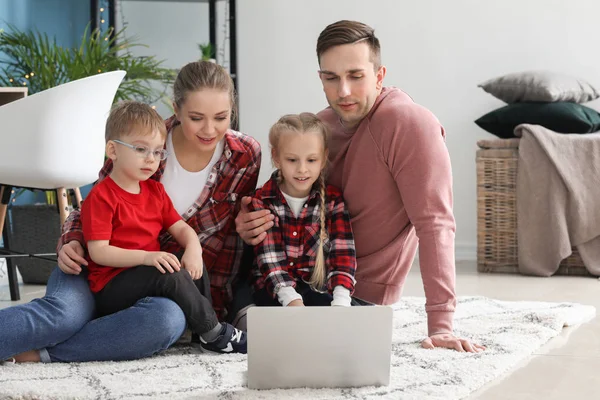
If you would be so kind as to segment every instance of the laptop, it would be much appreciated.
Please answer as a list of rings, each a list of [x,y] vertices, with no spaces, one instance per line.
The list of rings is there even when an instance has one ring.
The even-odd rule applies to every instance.
[[[389,385],[390,375],[392,326],[393,312],[390,306],[365,306],[358,307],[253,307],[248,310],[247,317],[248,345],[248,388],[253,389],[294,388],[303,387],[317,388],[340,387],[381,386]]]

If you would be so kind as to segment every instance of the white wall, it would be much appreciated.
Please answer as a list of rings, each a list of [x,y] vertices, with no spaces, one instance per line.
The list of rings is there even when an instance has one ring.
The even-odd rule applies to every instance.
[[[207,2],[186,0],[186,1],[167,0],[163,1],[151,0],[119,0],[120,5],[117,9],[116,22],[119,30],[122,26],[124,21],[127,25],[126,33],[128,37],[135,37],[137,42],[149,47],[136,47],[132,49],[132,54],[140,56],[154,56],[159,60],[164,60],[164,67],[178,69],[187,63],[201,58],[201,53],[197,45],[209,43],[209,7]],[[216,29],[218,46],[223,45],[223,25],[225,21],[225,1],[218,1],[216,10],[218,23]],[[155,103],[158,112],[165,118],[171,115],[171,109],[160,101]],[[172,98],[172,88],[168,87],[167,98]]]
[[[433,0],[247,0],[238,2],[238,64],[241,130],[257,138],[263,147],[263,166],[259,184],[266,180],[271,169],[267,138],[268,128],[284,113],[319,110],[327,105],[316,72],[318,68],[315,52],[316,40],[321,30],[328,24],[341,19],[356,19],[371,25],[381,41],[383,63],[389,68],[385,84],[401,87],[417,101],[432,110],[447,129],[447,142],[453,165],[455,202],[457,259],[475,259],[476,243],[476,186],[475,155],[477,139],[493,137],[478,128],[473,122],[476,118],[504,104],[477,88],[477,84],[489,78],[512,72],[531,69],[547,69],[573,74],[600,86],[599,22],[600,4],[597,0],[506,0],[501,1],[459,0],[447,1]]]

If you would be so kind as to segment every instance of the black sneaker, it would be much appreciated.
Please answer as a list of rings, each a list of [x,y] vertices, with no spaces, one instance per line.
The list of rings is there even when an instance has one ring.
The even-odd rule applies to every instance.
[[[247,333],[238,329],[227,323],[222,323],[223,326],[219,335],[214,341],[208,342],[204,341],[200,336],[201,347],[205,350],[221,354],[238,353],[247,354]]]

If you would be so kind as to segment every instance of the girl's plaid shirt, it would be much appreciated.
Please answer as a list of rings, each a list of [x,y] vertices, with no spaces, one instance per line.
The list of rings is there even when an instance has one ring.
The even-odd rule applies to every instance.
[[[232,282],[238,273],[243,249],[243,242],[237,233],[235,227],[235,215],[239,207],[239,202],[243,196],[250,195],[256,187],[261,161],[260,144],[251,137],[229,129],[224,136],[225,142],[222,156],[211,170],[208,180],[199,197],[181,217],[197,232],[202,245],[204,265],[210,276],[213,306],[222,320],[226,315],[226,309],[232,299]],[[56,248],[58,252],[63,244],[73,240],[84,243],[79,212],[73,210],[63,226],[63,233]],[[160,236],[161,250],[174,253],[182,251],[178,243],[166,232]],[[108,159],[99,174],[99,181],[108,176],[112,169],[112,161]],[[150,178],[160,181],[168,158],[161,162],[157,172]],[[165,121],[168,132],[179,123],[174,116]]]
[[[256,257],[253,271],[256,289],[265,287],[274,297],[282,286],[294,286],[299,279],[309,282],[314,267],[320,239],[320,216],[321,198],[320,191],[314,186],[298,218],[296,218],[287,204],[276,182],[277,170],[270,179],[255,193],[251,205],[251,210],[268,209],[275,215],[274,226],[267,232],[267,236],[255,249]],[[348,212],[343,200],[341,191],[333,186],[326,185],[326,227],[328,235],[323,245],[326,265],[326,280],[327,290],[331,293],[335,286],[341,285],[353,292],[355,282],[356,260],[355,245]]]

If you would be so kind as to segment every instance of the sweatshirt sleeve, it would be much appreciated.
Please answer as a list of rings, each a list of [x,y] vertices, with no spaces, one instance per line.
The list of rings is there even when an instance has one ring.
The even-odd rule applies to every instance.
[[[391,141],[385,140],[391,145],[380,148],[396,182],[409,219],[415,228],[419,243],[419,261],[426,298],[426,310],[428,317],[428,335],[453,332],[453,317],[456,304],[455,287],[455,221],[453,213],[452,173],[449,153],[445,144],[445,132],[436,117],[428,110],[414,103],[387,111],[396,114],[389,116],[388,121],[393,118],[395,122],[381,130],[391,136]]]

